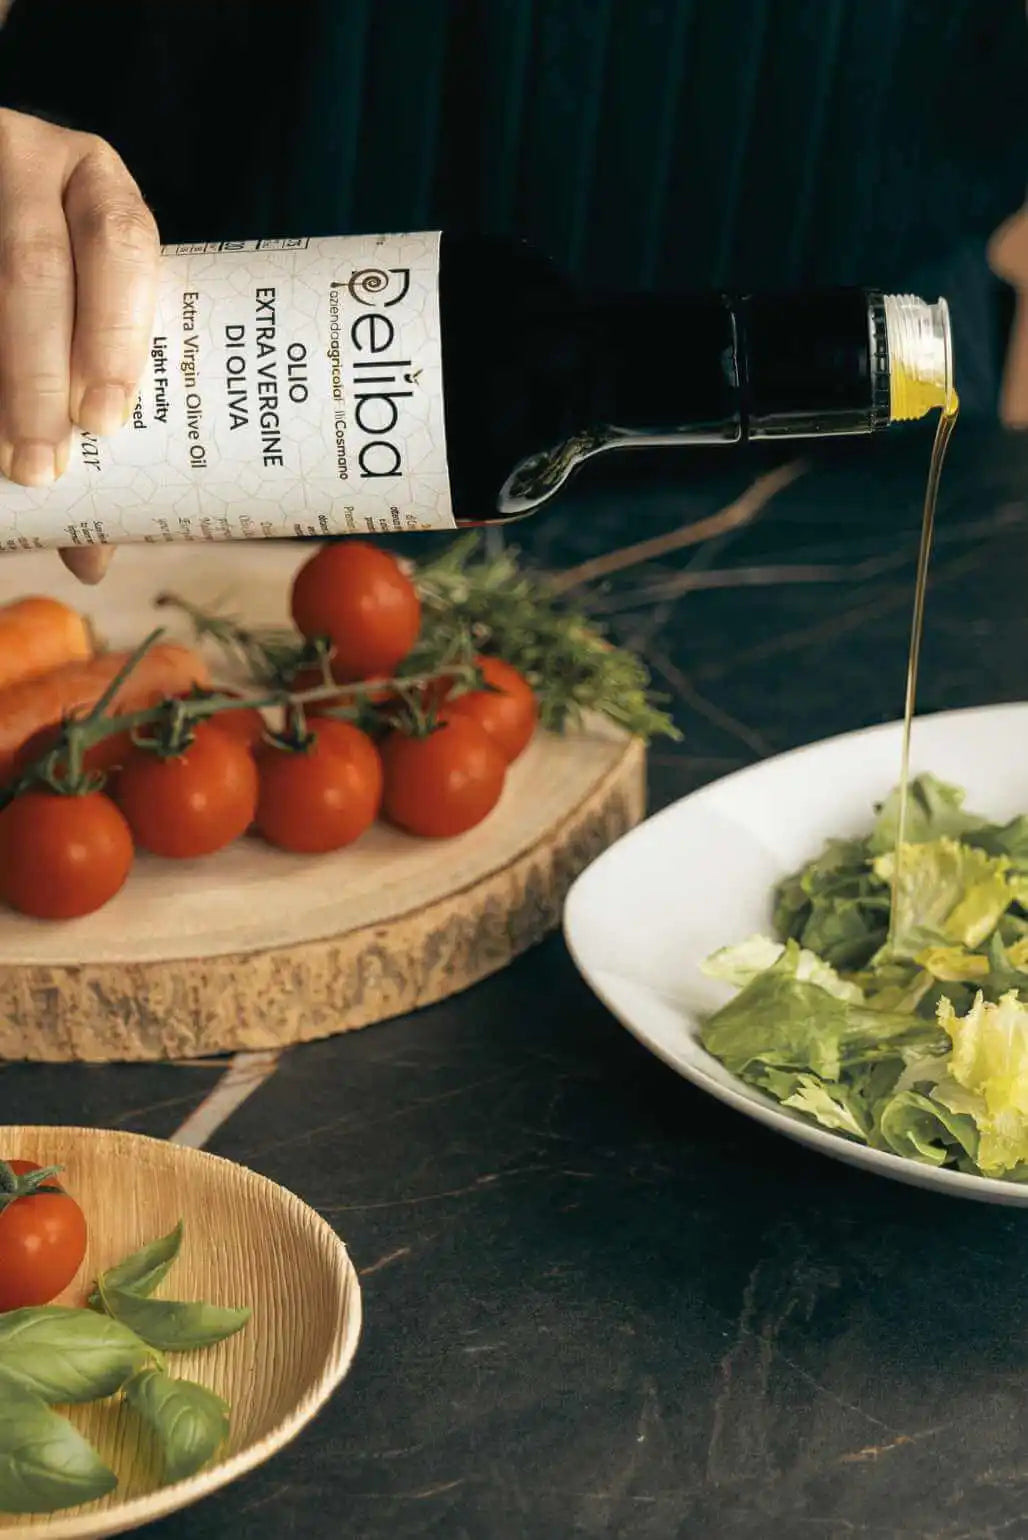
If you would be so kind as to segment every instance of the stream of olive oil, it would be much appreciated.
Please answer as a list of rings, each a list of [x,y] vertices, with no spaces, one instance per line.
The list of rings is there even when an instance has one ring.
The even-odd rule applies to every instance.
[[[890,943],[894,935],[898,917],[898,896],[902,855],[906,834],[910,772],[911,735],[915,711],[927,581],[933,543],[936,507],[942,468],[950,438],[956,423],[959,405],[956,393],[951,391],[948,401],[940,413],[930,459],[924,504],[916,574],[913,609],[907,667],[901,753],[897,833],[893,870],[893,887],[890,911]]]

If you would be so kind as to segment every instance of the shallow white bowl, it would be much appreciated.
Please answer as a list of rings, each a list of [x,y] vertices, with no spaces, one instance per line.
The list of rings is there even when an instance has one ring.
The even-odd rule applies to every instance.
[[[859,1145],[809,1123],[741,1082],[704,1051],[698,1040],[701,1022],[734,992],[700,973],[701,962],[714,950],[770,928],[771,893],[778,880],[817,853],[826,837],[864,834],[870,826],[874,809],[899,779],[900,725],[896,723],[828,740],[770,759],[708,786],[665,809],[609,849],[579,879],[566,902],[565,935],[576,964],[597,995],[629,1031],[682,1076],[739,1111],[820,1152],[896,1180],[986,1202],[1028,1206],[1028,1185],[941,1170]],[[928,772],[967,788],[967,807],[1002,822],[1028,809],[1028,702],[919,717],[914,727],[912,772]]]

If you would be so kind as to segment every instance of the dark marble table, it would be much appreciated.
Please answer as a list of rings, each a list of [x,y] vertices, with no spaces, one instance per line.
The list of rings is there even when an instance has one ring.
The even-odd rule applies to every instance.
[[[362,1275],[367,1325],[353,1373],[312,1427],[266,1467],[202,1505],[145,1531],[156,1540],[268,1537],[475,1540],[561,1540],[577,1535],[645,1540],[1019,1540],[1028,1530],[1028,1214],[943,1199],[858,1173],[785,1143],[697,1092],[651,1058],[593,1001],[556,937],[491,982],[423,1014],[292,1052],[208,1143],[294,1189],[339,1228]],[[657,806],[720,774],[803,741],[894,717],[901,705],[912,571],[928,443],[919,433],[831,457],[782,493],[748,529],[617,578],[600,602],[620,638],[645,651],[672,698],[685,741],[652,754],[652,799]],[[944,490],[920,696],[924,711],[1022,697],[1028,650],[1028,442],[969,428],[958,433]],[[518,531],[532,556],[563,567],[605,548],[716,511],[747,484],[754,462],[683,459],[681,486],[640,460],[635,478],[603,490],[587,479],[563,508]],[[209,1091],[223,1065],[105,1068],[9,1066],[0,1073],[0,1113],[5,1119],[114,1125],[169,1136]]]

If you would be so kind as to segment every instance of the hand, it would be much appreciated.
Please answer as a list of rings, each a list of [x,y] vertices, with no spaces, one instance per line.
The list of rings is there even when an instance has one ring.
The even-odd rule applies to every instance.
[[[149,345],[158,274],[159,244],[156,226],[138,188],[114,149],[98,137],[68,130],[17,112],[0,108],[0,473],[23,486],[47,486],[66,469],[73,426],[98,435],[114,434],[129,417]],[[112,553],[108,547],[81,547],[61,552],[66,565],[84,582],[98,582]]]

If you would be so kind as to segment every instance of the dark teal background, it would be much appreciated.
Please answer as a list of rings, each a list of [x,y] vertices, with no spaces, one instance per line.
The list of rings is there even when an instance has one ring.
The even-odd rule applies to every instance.
[[[156,209],[167,239],[452,226],[525,235],[589,281],[628,287],[784,286],[856,281],[949,296],[954,305],[964,405],[992,410],[1008,307],[984,266],[984,241],[998,222],[1021,202],[1026,179],[1025,107],[1028,60],[1024,0],[278,0],[122,0],[18,0],[0,45],[0,101],[54,111],[105,134],[122,150]]]

